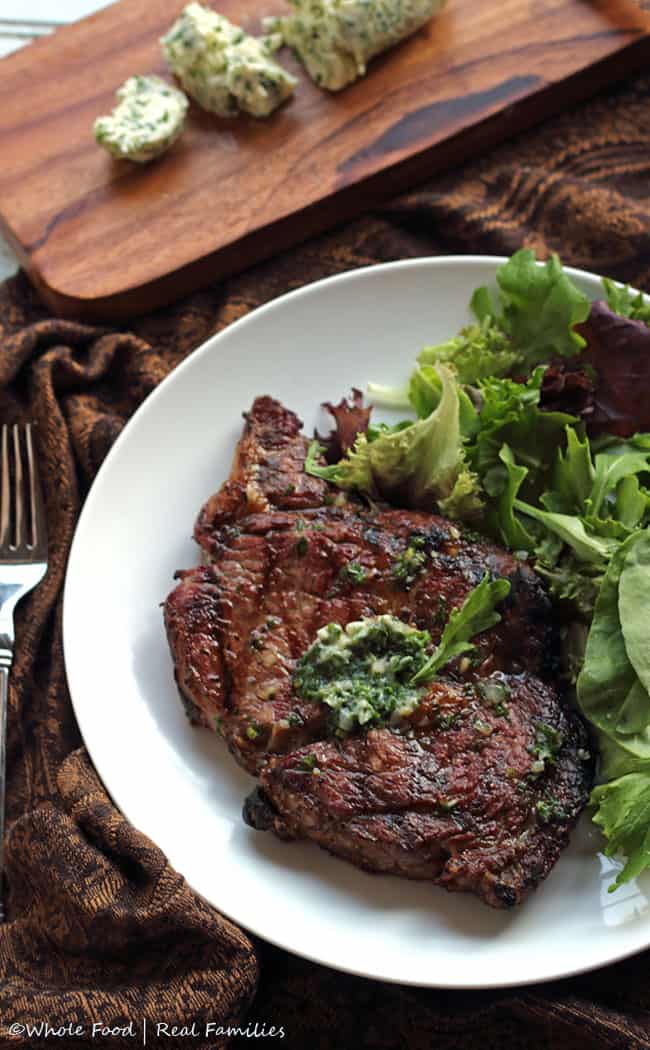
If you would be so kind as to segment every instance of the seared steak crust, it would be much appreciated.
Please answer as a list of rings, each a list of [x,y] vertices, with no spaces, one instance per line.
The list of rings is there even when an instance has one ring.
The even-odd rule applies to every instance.
[[[229,478],[202,508],[196,523],[194,535],[197,541],[210,556],[215,530],[253,512],[280,509],[291,510],[322,506],[328,496],[329,485],[304,473],[304,464],[308,443],[301,432],[302,424],[299,418],[270,397],[260,397],[255,400],[251,412],[244,414],[245,424],[244,432],[237,446]]]
[[[180,692],[191,720],[221,732],[239,764],[261,778],[264,795],[248,811],[256,824],[269,826],[285,837],[306,836],[363,867],[442,882],[447,888],[470,889],[497,907],[516,902],[548,872],[566,841],[568,830],[587,799],[588,775],[576,752],[583,744],[581,723],[564,709],[551,682],[557,664],[557,642],[544,587],[529,567],[506,552],[431,514],[368,506],[303,473],[307,444],[297,417],[270,398],[258,398],[248,414],[229,480],[203,507],[194,530],[206,564],[177,575],[180,581],[165,603],[165,618]],[[478,638],[476,654],[445,669],[448,681],[434,685],[408,723],[335,741],[328,738],[328,708],[297,698],[291,685],[295,665],[323,625],[390,613],[439,639],[445,621],[486,573],[511,579],[511,593],[502,606],[502,622]],[[509,719],[501,718],[488,734],[474,723],[485,721],[477,683],[494,674],[506,674],[513,687]],[[538,720],[553,725],[562,721],[563,747],[555,765],[526,779]],[[563,794],[547,824],[532,816],[536,803]],[[441,798],[432,794],[434,779],[439,791],[459,795],[451,810],[440,813]],[[312,751],[323,768],[315,777],[307,775],[299,763]],[[457,708],[458,725],[443,730],[439,707]],[[390,808],[376,808],[381,792],[393,792]]]
[[[552,689],[531,675],[507,676],[496,674],[488,680],[507,686],[510,698],[505,712],[499,714],[477,689],[477,683],[435,682],[414,713],[399,729],[378,728],[344,742],[325,740],[272,761],[261,771],[260,782],[267,809],[247,814],[287,838],[305,837],[368,870],[433,881],[453,890],[472,891],[495,908],[516,904],[548,874],[568,840],[569,830],[583,807],[591,776],[590,764],[575,755],[587,743],[582,725],[562,709]],[[540,765],[539,740],[551,729],[564,741],[557,757]]]

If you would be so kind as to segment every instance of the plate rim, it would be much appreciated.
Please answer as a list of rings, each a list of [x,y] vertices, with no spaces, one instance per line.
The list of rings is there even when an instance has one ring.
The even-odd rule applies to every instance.
[[[271,298],[210,336],[186,355],[143,400],[127,421],[105,457],[88,490],[77,520],[67,560],[62,599],[62,644],[66,681],[73,711],[85,749],[102,784],[113,804],[123,817],[160,849],[170,867],[174,866],[164,850],[130,818],[128,802],[119,803],[108,785],[103,760],[98,761],[87,741],[86,729],[91,725],[82,713],[85,705],[76,703],[72,679],[75,673],[70,671],[73,627],[70,621],[68,596],[71,590],[77,550],[83,540],[83,533],[99,491],[101,480],[121,451],[122,444],[129,440],[133,423],[151,411],[161,393],[185,370],[196,365],[196,361],[214,352],[224,338],[289,301],[297,301],[334,284],[353,282],[377,271],[446,267],[480,266],[486,270],[486,280],[493,280],[495,270],[508,261],[509,256],[476,254],[421,256],[365,265],[318,279]],[[465,991],[516,989],[568,978],[609,966],[647,950],[650,946],[650,932],[645,942],[632,947],[625,947],[602,959],[569,966],[519,980],[491,978],[479,981],[446,981],[439,975],[419,979],[369,972],[341,961],[323,960],[322,955],[297,948],[230,913],[194,887],[189,879],[180,873],[194,893],[202,900],[244,931],[296,956],[337,971],[370,980],[405,986]],[[562,265],[568,276],[591,282],[602,282],[602,276],[579,268]],[[539,266],[546,260],[537,260]],[[642,293],[649,301],[650,295]]]

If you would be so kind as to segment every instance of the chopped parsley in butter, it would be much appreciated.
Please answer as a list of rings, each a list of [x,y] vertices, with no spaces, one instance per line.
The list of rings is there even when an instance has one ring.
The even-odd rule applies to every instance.
[[[267,116],[292,94],[296,79],[271,58],[271,53],[282,43],[279,36],[256,38],[247,34],[223,16],[195,1],[186,6],[181,15],[161,41],[163,52],[172,72],[178,77],[184,88],[202,108],[224,117],[232,117],[243,111],[257,117]]]
[[[111,114],[97,118],[94,125],[95,140],[115,157],[141,163],[149,162],[167,150],[182,131],[189,102],[183,93],[156,75],[142,76],[131,76],[117,91],[118,104]]]
[[[445,0],[288,0],[295,11],[287,16],[267,19],[266,24],[272,31],[280,33],[286,44],[295,50],[315,83],[331,91],[338,91],[364,74],[370,59],[401,41],[419,29],[444,6]]]
[[[468,593],[460,607],[452,611],[437,646],[429,653],[432,640],[429,631],[416,629],[390,614],[372,616],[350,623],[344,628],[337,623],[329,623],[318,631],[314,642],[297,662],[293,677],[293,685],[298,695],[307,700],[324,703],[331,708],[330,726],[338,737],[361,727],[397,722],[411,714],[417,706],[427,685],[438,677],[439,671],[464,653],[475,648],[471,638],[494,626],[502,618],[495,608],[510,592],[510,581],[503,579],[490,581],[487,575]],[[498,714],[507,717],[505,698],[509,693],[504,683],[492,682],[482,686],[491,706],[500,705]],[[536,744],[547,749],[534,751],[543,758],[558,743],[552,727],[539,723]]]
[[[423,688],[412,685],[413,676],[425,665],[431,639],[428,631],[419,631],[391,615],[381,615],[350,623],[344,628],[333,622],[318,631],[314,642],[298,662],[294,675],[294,688],[305,699],[324,703],[331,708],[331,729],[340,736],[357,728],[398,721],[412,713],[420,700]]]

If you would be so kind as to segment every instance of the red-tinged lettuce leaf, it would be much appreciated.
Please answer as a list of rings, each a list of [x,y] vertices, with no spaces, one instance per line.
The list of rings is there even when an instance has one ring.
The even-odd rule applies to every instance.
[[[626,437],[640,431],[650,431],[650,399],[647,394],[650,387],[650,329],[644,322],[615,314],[604,301],[593,302],[588,320],[576,327],[587,344],[577,360],[583,367],[588,365],[596,371],[597,379],[589,412],[583,414],[591,435],[606,432]]]
[[[588,420],[593,412],[594,393],[596,386],[595,376],[590,376],[575,359],[559,359],[551,362],[543,377],[540,396],[540,407],[546,411],[560,411]]]
[[[323,447],[325,456],[328,463],[336,463],[353,447],[359,434],[365,434],[368,429],[371,411],[371,406],[364,407],[362,391],[353,387],[351,399],[342,398],[338,405],[327,402],[323,403],[323,407],[334,417],[335,427],[326,438],[316,434],[316,438]]]

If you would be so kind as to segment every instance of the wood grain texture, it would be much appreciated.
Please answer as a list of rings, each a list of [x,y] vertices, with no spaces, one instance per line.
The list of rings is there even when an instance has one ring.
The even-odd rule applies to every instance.
[[[0,223],[17,254],[51,308],[62,315],[110,319],[149,310],[372,206],[388,195],[460,161],[642,66],[650,56],[650,15],[630,0],[501,0],[497,4],[455,0],[419,34],[371,64],[369,76],[336,96],[317,90],[287,51],[281,61],[301,78],[294,99],[265,122],[246,117],[224,122],[192,107],[186,133],[166,156],[147,168],[112,160],[93,143],[93,118],[112,108],[114,91],[131,73],[165,71],[157,40],[181,9],[180,0],[124,0],[4,60],[0,65]],[[258,32],[260,16],[280,10],[280,0],[222,0],[218,9],[249,30]]]

